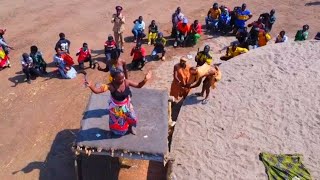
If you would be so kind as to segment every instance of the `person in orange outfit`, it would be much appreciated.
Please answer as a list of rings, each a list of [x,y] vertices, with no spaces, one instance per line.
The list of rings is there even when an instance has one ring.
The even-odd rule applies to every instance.
[[[173,75],[173,80],[171,86],[170,92],[170,96],[174,97],[174,101],[179,100],[182,96],[182,98],[186,98],[190,90],[189,88],[183,86],[187,85],[188,82],[190,77],[190,65],[187,64],[187,58],[183,57],[180,60],[180,62],[174,66]]]

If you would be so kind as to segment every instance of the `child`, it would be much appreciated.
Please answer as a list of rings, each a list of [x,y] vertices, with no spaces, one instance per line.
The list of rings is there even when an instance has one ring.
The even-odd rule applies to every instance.
[[[156,57],[158,53],[162,53],[162,55],[161,60],[165,60],[165,54],[166,52],[165,47],[167,40],[163,37],[163,33],[160,32],[159,31],[158,36],[155,40],[154,44],[154,48],[152,52],[152,54],[151,54],[153,59],[156,59]]]
[[[150,25],[149,26],[148,41],[148,45],[153,44],[156,38],[157,38],[158,30],[158,26],[156,24],[155,20],[152,20]]]
[[[78,57],[78,61],[80,69],[84,69],[84,62],[89,62],[89,64],[90,68],[94,69],[95,68],[95,64],[93,64],[91,56],[91,52],[89,48],[88,50],[88,45],[87,43],[83,43],[83,47],[79,49],[78,53],[75,55],[80,57]]]
[[[132,69],[138,69],[139,67],[140,64],[141,66],[141,70],[144,66],[146,61],[145,57],[146,55],[146,50],[142,47],[140,46],[142,45],[141,42],[138,42],[134,48],[133,46],[133,48],[130,55],[133,56],[132,65]]]

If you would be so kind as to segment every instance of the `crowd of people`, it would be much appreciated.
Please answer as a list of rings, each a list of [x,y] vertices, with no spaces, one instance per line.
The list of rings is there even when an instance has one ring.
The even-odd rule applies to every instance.
[[[147,37],[147,44],[155,46],[150,54],[153,60],[161,59],[165,61],[166,49],[168,45],[163,33],[155,20],[152,20],[147,29],[142,15],[133,21],[132,28],[133,40],[136,44],[131,50],[132,62],[129,70],[126,61],[119,57],[124,53],[124,39],[123,34],[126,30],[126,19],[121,6],[116,6],[116,12],[112,15],[111,19],[113,35],[109,34],[104,44],[105,60],[106,67],[102,68],[92,57],[88,43],[83,43],[76,54],[80,71],[85,69],[85,63],[89,62],[89,68],[95,69],[97,65],[99,71],[110,72],[109,83],[96,88],[94,84],[86,80],[86,85],[95,93],[102,93],[108,91],[111,93],[111,100],[109,106],[110,116],[109,123],[111,131],[118,135],[122,135],[130,131],[135,134],[134,130],[137,120],[130,100],[131,94],[130,87],[142,88],[151,77],[151,73],[148,72],[144,80],[139,83],[129,80],[128,75],[128,71],[134,69],[141,69],[148,62],[146,49],[143,46],[143,39]],[[272,39],[270,33],[276,21],[276,12],[273,8],[269,13],[260,14],[257,20],[247,24],[247,21],[254,17],[246,4],[231,9],[215,2],[208,12],[204,20],[206,29],[209,34],[234,35],[237,41],[232,43],[230,47],[227,47],[226,54],[219,59],[226,61],[234,57],[247,52],[252,49],[264,46]],[[192,88],[196,88],[202,84],[202,91],[194,94],[197,96],[205,96],[201,103],[205,104],[208,102],[210,90],[215,88],[222,75],[219,64],[213,64],[213,60],[210,46],[206,45],[202,51],[199,51],[195,57],[196,66],[192,67],[188,62],[187,57],[182,57],[179,63],[173,67],[173,80],[171,85],[170,96],[172,96],[174,101],[186,98]],[[171,36],[174,40],[173,47],[194,47],[199,41],[203,32],[201,23],[198,19],[189,24],[188,18],[182,13],[182,9],[179,6],[171,16],[172,27]],[[61,77],[67,79],[71,79],[77,76],[77,72],[74,67],[75,63],[70,54],[70,49],[71,41],[67,39],[64,33],[59,33],[59,39],[55,46],[56,53],[53,58],[53,60]],[[28,83],[31,83],[31,77],[43,76],[47,75],[47,64],[37,46],[34,45],[30,47],[30,53],[23,53],[21,57],[22,70],[26,77]],[[14,48],[8,45],[4,38],[6,30],[0,28],[0,68],[11,67],[9,53]],[[295,41],[305,41],[308,37],[309,25],[304,25],[302,29],[297,32],[295,37]],[[275,43],[280,43],[287,42],[288,38],[285,31],[283,29],[275,39]],[[320,39],[320,33],[315,37]]]

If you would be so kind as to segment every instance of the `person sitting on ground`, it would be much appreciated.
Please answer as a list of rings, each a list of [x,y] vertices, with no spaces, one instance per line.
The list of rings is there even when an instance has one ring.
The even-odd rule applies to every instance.
[[[201,66],[206,63],[209,65],[211,65],[211,64],[213,60],[212,56],[210,52],[210,47],[209,45],[205,45],[204,50],[197,53],[196,57],[195,55],[195,60],[197,64],[197,68],[199,66]]]
[[[214,3],[212,8],[210,8],[207,14],[207,17],[205,18],[206,26],[207,29],[212,29],[212,27],[215,31],[218,27],[218,24],[221,13],[221,10],[219,8],[218,3]]]
[[[77,73],[70,63],[68,62],[69,60],[65,58],[70,58],[67,56],[65,56],[65,52],[60,49],[61,48],[56,48],[56,54],[54,56],[54,62],[58,68],[58,70],[61,76],[66,79],[71,79],[76,77]]]
[[[14,48],[8,45],[5,40],[4,37],[4,35],[6,31],[6,29],[0,29],[0,45],[4,53],[0,66],[0,68],[9,67],[9,68],[11,67],[9,55],[10,50],[14,50]]]
[[[176,37],[177,27],[178,23],[183,20],[184,16],[181,12],[181,8],[179,7],[178,6],[176,10],[172,15],[172,28],[171,37],[174,38]]]
[[[320,40],[320,32],[318,32],[315,37],[314,39],[316,40]]]
[[[236,33],[239,28],[244,28],[245,26],[246,21],[247,21],[252,18],[252,16],[251,12],[247,9],[245,8],[247,7],[245,3],[243,3],[241,8],[237,9],[237,11],[235,13],[236,17],[235,22],[235,26],[234,33]]]
[[[282,30],[277,37],[275,41],[275,43],[280,43],[287,42],[288,41],[288,37],[285,35],[285,31],[283,30]]]
[[[215,89],[217,85],[217,82],[221,80],[222,75],[220,69],[215,64],[214,67],[213,67],[205,63],[201,66],[197,67],[191,67],[190,69],[190,73],[191,75],[190,80],[186,87],[190,87],[190,89],[195,88],[201,85],[202,79],[204,78],[202,89],[201,93],[195,93],[195,95],[202,97],[203,97],[204,93],[206,93],[205,98],[202,100],[202,104],[207,104],[210,92],[210,87],[213,89]]]
[[[121,70],[124,74],[126,79],[128,79],[128,74],[126,61],[120,59],[120,53],[116,51],[115,52],[111,54],[111,60],[107,62],[106,67],[105,69],[102,69],[98,62],[98,69],[99,71],[110,72],[109,81],[110,82],[112,82],[112,73],[113,75],[116,71],[117,70]]]
[[[40,74],[47,74],[46,68],[47,66],[47,64],[43,58],[42,54],[38,49],[38,47],[34,45],[30,47],[30,57],[32,58],[34,67]]]
[[[185,45],[185,41],[187,38],[187,37],[190,27],[188,24],[188,20],[185,18],[180,22],[178,23],[177,28],[176,39],[175,37],[174,47],[177,47],[178,45],[183,46]]]
[[[88,47],[88,44],[87,43],[83,43],[83,45],[76,54],[76,56],[80,56],[78,57],[78,61],[80,69],[84,69],[84,62],[89,62],[89,67],[93,69],[95,69],[95,65],[96,66],[92,59],[91,55],[91,51]]]
[[[69,54],[71,52],[69,51],[70,49],[71,42],[67,39],[66,40],[65,35],[64,33],[60,33],[59,35],[59,39],[60,38],[56,44],[55,48],[59,48],[63,51]]]
[[[303,30],[298,30],[295,36],[295,41],[303,41],[307,39],[308,37],[308,35],[309,25],[304,25],[302,29]]]
[[[144,66],[146,62],[146,51],[144,47],[142,47],[142,43],[140,42],[138,42],[135,47],[132,48],[130,55],[134,57],[133,58],[131,65],[132,64],[131,68],[134,69],[139,69],[139,66],[141,66],[140,68],[141,70]]]
[[[221,14],[220,16],[218,25],[219,31],[223,33],[224,34],[228,34],[226,33],[230,32],[231,28],[231,16],[229,14],[228,8],[224,6],[221,6],[220,9],[221,10]]]
[[[86,82],[87,87],[89,87],[93,93],[97,94],[107,92],[105,91],[110,91],[111,96],[108,108],[109,116],[109,128],[113,134],[122,136],[129,132],[135,135],[137,134],[136,129],[135,130],[137,123],[138,119],[133,109],[131,102],[131,97],[132,93],[131,92],[130,87],[138,88],[142,88],[146,83],[152,77],[152,73],[148,72],[145,77],[144,80],[139,83],[126,79],[122,71],[118,70],[112,74],[113,81],[108,84],[103,84],[99,87],[94,86],[91,82]]]
[[[249,33],[249,35],[247,41],[248,46],[252,46],[253,49],[257,48],[258,46],[259,33],[260,29],[259,27],[252,27]]]
[[[258,39],[258,46],[261,47],[267,45],[267,43],[270,39],[271,41],[271,35],[264,30],[265,29],[261,29],[259,30]]]
[[[161,32],[159,32],[154,44],[154,48],[151,55],[153,59],[157,59],[158,54],[161,53],[162,55],[161,60],[164,61],[165,59],[165,55],[166,51],[165,47],[167,40],[163,37],[163,33]]]
[[[157,38],[158,30],[158,26],[156,24],[155,20],[152,20],[150,25],[149,26],[148,41],[148,45],[153,44],[156,38]]]
[[[37,77],[38,75],[39,77],[39,72],[34,68],[33,59],[28,55],[30,54],[24,53],[23,52],[21,62],[22,66],[22,69],[26,77],[28,83],[30,84],[31,82],[31,76]]]
[[[196,45],[201,36],[200,34],[202,33],[202,29],[201,25],[198,20],[195,20],[193,24],[191,24],[189,34],[189,38],[190,36],[189,40],[191,41],[192,46]]]
[[[125,29],[124,23],[125,25],[125,17],[122,13],[123,8],[120,6],[116,6],[115,9],[116,9],[116,13],[112,15],[112,18],[111,23],[115,24],[113,26],[113,28],[114,36],[116,44],[118,45],[122,52],[123,52],[124,48],[124,44],[123,33]]]
[[[235,43],[232,43],[232,45],[228,47],[226,51],[226,55],[219,58],[222,59],[220,60],[226,61],[241,54],[249,52],[248,51],[248,49],[239,47],[238,48],[237,43],[233,42]]]
[[[252,29],[257,28],[261,29],[265,29],[265,26],[262,21],[263,21],[263,18],[259,17],[257,21],[251,22],[253,23],[248,24],[248,27],[252,27]]]
[[[140,41],[142,39],[147,35],[144,34],[145,26],[145,22],[143,21],[143,17],[141,16],[139,16],[139,18],[133,21],[134,25],[133,30],[132,28],[132,32],[134,36],[134,42]]]
[[[187,64],[187,58],[185,57],[181,57],[180,62],[174,66],[173,75],[173,80],[171,86],[170,92],[170,96],[174,97],[174,101],[178,101],[181,97],[184,99],[186,98],[189,93],[190,89],[183,86],[186,86],[189,81],[190,75],[190,66],[191,65]]]
[[[104,48],[106,59],[106,63],[111,60],[111,54],[115,52],[116,51],[120,51],[122,50],[117,47],[117,43],[116,42],[111,34],[109,34],[107,40],[104,44]]]
[[[245,27],[243,28],[238,30],[236,34],[236,39],[237,39],[239,43],[239,47],[248,48],[247,38],[248,38],[249,33],[247,31],[247,27]]]

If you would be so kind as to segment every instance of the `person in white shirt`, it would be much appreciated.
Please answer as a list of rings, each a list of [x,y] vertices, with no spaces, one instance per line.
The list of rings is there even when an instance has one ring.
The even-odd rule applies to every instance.
[[[174,37],[172,38],[176,37],[177,27],[178,23],[183,20],[184,16],[185,15],[181,13],[181,9],[179,6],[174,13],[172,15],[172,28],[171,37]]]
[[[144,23],[143,18],[142,16],[138,16],[140,17],[134,21],[133,20],[134,26],[132,30],[133,36],[134,34],[134,42],[136,42],[143,39],[146,35],[144,34],[145,26],[145,21]]]
[[[287,42],[288,38],[285,34],[285,31],[281,31],[277,37],[275,43],[280,43]]]
[[[27,81],[30,85],[31,81],[31,76],[35,76],[36,77],[40,75],[38,71],[34,68],[33,59],[28,55],[30,54],[24,53],[22,55],[21,63],[23,72],[25,73]]]

